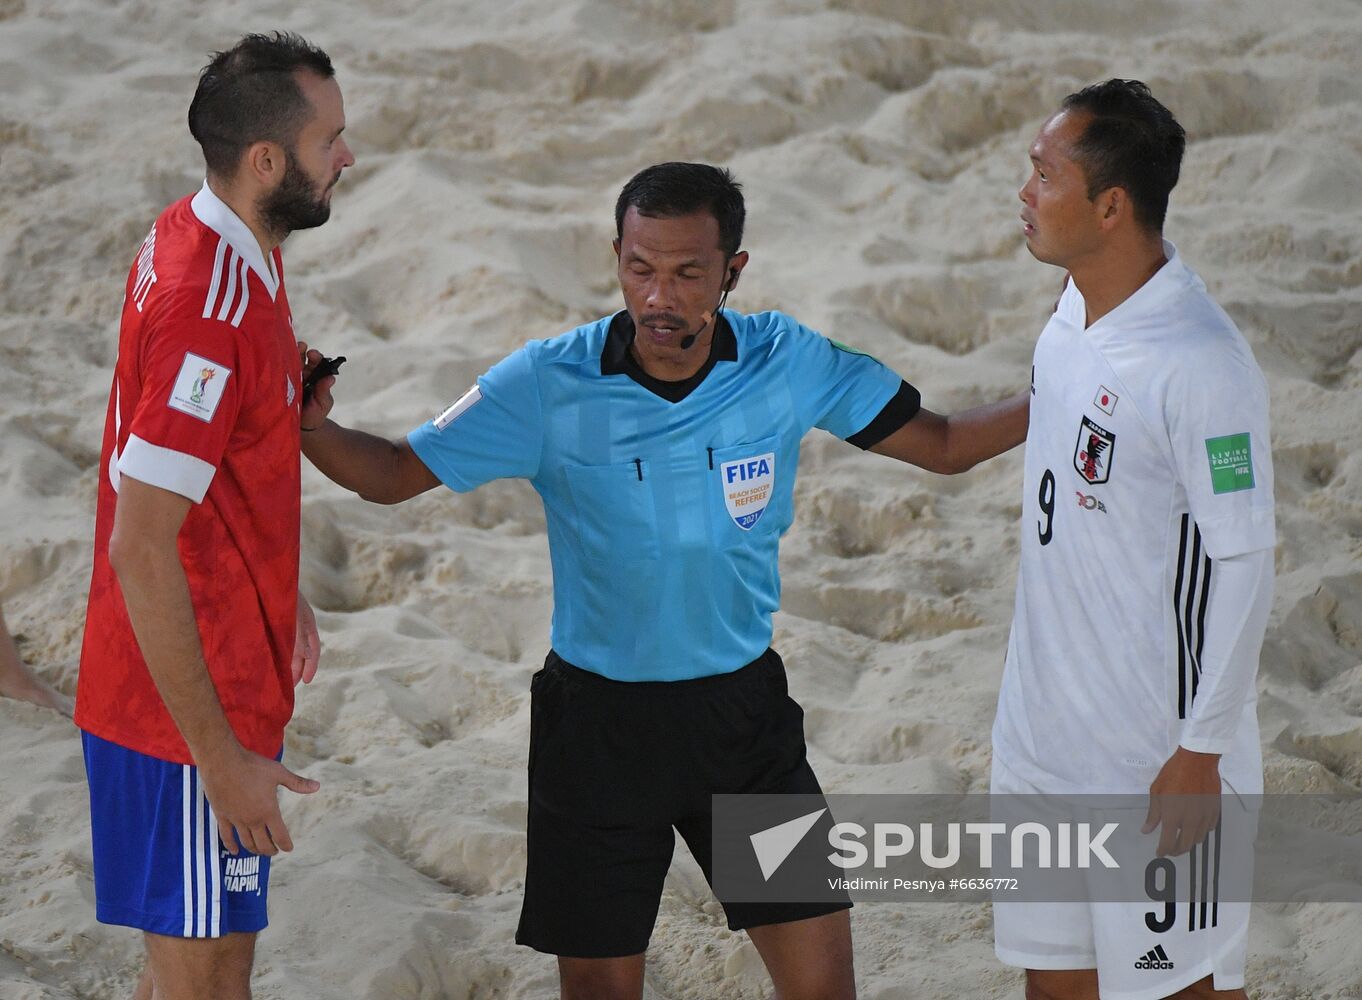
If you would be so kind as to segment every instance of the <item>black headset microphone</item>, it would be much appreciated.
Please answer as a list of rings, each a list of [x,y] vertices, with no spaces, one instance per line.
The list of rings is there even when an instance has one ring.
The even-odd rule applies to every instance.
[[[737,281],[738,267],[729,267],[728,274],[716,311],[712,314],[707,311],[702,314],[702,324],[698,330],[681,339],[678,346],[683,351],[689,350],[694,344],[699,336],[709,324],[724,308],[729,292]]]

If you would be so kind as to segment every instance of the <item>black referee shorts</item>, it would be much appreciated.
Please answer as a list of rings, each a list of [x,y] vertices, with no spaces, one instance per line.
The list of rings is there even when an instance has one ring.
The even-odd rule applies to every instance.
[[[772,649],[761,657],[733,673],[679,682],[618,682],[570,665],[552,652],[532,682],[527,869],[524,901],[516,942],[559,956],[596,958],[626,956],[646,951],[678,831],[712,884],[711,795],[725,793],[822,793],[806,758],[802,709],[789,697],[783,663]],[[736,930],[815,917],[850,907],[847,902],[724,904],[729,928]]]

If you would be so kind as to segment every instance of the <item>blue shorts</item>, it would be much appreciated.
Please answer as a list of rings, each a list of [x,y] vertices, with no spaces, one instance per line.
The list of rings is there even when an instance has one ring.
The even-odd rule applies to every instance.
[[[214,814],[203,793],[197,767],[159,760],[85,733],[81,734],[90,793],[96,909],[99,922],[128,926],[161,935],[184,938],[216,938],[229,933],[256,933],[267,925],[267,896],[270,859],[244,850],[233,856],[222,847]]]

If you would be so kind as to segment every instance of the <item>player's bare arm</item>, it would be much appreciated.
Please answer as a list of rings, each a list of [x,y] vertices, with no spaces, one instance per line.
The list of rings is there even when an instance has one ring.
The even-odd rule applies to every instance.
[[[405,439],[396,441],[341,426],[327,418],[335,402],[331,391],[337,378],[333,374],[318,381],[311,396],[301,410],[302,450],[305,456],[332,481],[371,502],[395,505],[438,486],[439,481],[414,453]],[[304,359],[303,377],[305,382],[313,369],[322,361],[322,354],[299,343]]]
[[[318,790],[318,783],[292,773],[281,764],[245,749],[238,741],[225,716],[204,660],[186,576],[176,547],[177,536],[190,508],[191,500],[125,475],[122,479],[108,556],[119,581],[133,629],[152,679],[199,767],[205,793],[217,818],[222,841],[230,852],[237,853],[235,830],[243,847],[265,856],[292,849],[291,839],[279,811],[276,786],[281,784],[300,794]]]
[[[869,449],[936,473],[951,474],[963,472],[1022,443],[1027,435],[1030,398],[1029,392],[1023,392],[999,402],[972,408],[957,414],[943,416],[924,408],[899,429]]]

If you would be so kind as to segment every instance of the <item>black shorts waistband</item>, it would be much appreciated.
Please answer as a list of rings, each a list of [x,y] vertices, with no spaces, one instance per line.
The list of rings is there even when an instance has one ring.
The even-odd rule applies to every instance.
[[[560,674],[574,683],[593,685],[619,694],[636,693],[642,696],[664,692],[671,697],[690,691],[699,691],[722,685],[741,684],[772,669],[784,672],[784,663],[773,648],[768,647],[761,656],[731,672],[673,681],[621,681],[572,664],[551,649],[546,657],[544,671]]]

